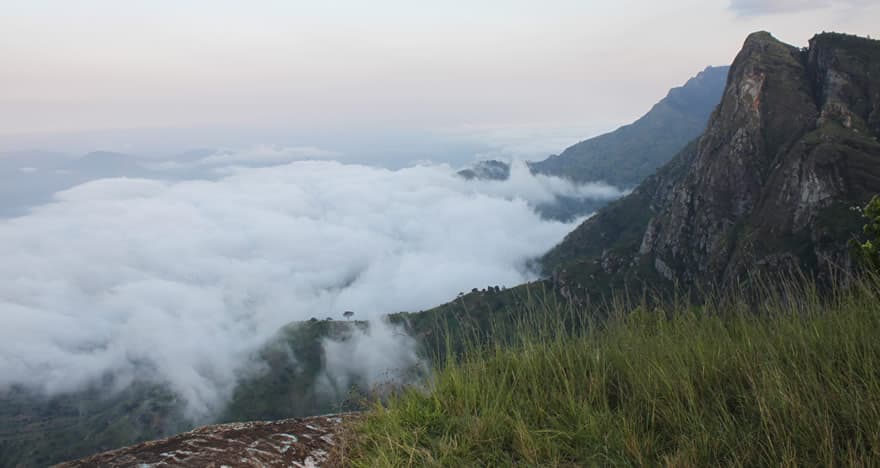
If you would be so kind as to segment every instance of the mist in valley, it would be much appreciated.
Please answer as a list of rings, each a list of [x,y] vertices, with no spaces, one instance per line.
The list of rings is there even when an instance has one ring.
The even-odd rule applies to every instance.
[[[514,162],[507,181],[465,180],[449,164],[428,162],[395,169],[341,162],[339,153],[315,147],[256,146],[248,149],[197,151],[170,158],[141,158],[115,153],[91,153],[80,158],[48,153],[2,158],[4,176],[18,183],[18,197],[4,199],[5,218],[0,221],[0,248],[5,261],[0,266],[0,310],[5,324],[0,333],[0,390],[18,389],[44,396],[75,394],[102,382],[113,382],[108,388],[119,392],[135,381],[168,387],[192,420],[205,420],[222,412],[242,378],[253,378],[266,370],[259,354],[285,325],[317,319],[370,321],[370,325],[343,340],[323,339],[326,366],[315,383],[316,391],[335,395],[352,383],[379,385],[391,370],[423,365],[414,340],[381,320],[386,313],[416,311],[439,305],[476,286],[521,284],[538,276],[528,263],[554,245],[583,218],[563,222],[542,218],[534,208],[562,197],[601,200],[616,199],[624,192],[603,184],[576,185],[558,178],[532,175],[523,162]]]

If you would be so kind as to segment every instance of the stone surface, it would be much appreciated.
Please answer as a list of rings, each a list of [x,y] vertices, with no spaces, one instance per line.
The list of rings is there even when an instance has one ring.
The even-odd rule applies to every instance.
[[[57,465],[56,468],[104,467],[285,467],[319,467],[328,462],[335,445],[335,439],[345,422],[357,416],[350,413],[344,414],[265,422],[232,423],[206,426],[162,440],[151,441]]]

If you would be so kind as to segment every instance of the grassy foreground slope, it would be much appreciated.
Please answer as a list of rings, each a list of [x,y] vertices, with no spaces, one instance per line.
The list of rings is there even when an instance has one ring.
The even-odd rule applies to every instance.
[[[821,298],[808,281],[787,282],[784,287],[750,294],[733,294],[704,306],[616,306],[611,319],[598,326],[589,324],[590,311],[563,307],[531,309],[519,323],[496,325],[497,336],[512,337],[484,346],[472,346],[462,357],[438,366],[428,389],[411,389],[376,407],[352,428],[342,455],[348,466],[508,466],[512,464],[550,466],[664,465],[679,466],[874,466],[880,463],[880,278],[874,276],[840,288],[831,298]]]

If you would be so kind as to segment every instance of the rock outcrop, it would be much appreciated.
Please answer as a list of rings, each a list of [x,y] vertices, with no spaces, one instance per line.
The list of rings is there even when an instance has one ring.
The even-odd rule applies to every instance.
[[[57,465],[56,468],[103,467],[256,467],[318,467],[328,462],[336,443],[336,438],[344,422],[355,416],[351,414],[336,415],[265,422],[234,423],[206,426],[169,438],[140,444]]]
[[[776,40],[768,32],[750,34],[732,66],[723,96],[702,136],[628,196],[589,219],[544,258],[544,265],[570,295],[579,296],[601,287],[629,285],[634,281],[653,284],[725,283],[760,268],[797,267],[822,274],[836,267],[849,267],[847,242],[857,230],[861,219],[849,208],[862,204],[880,189],[880,42],[841,34],[820,34],[811,39],[809,48],[799,49]]]
[[[500,181],[507,180],[510,176],[510,166],[505,162],[494,160],[485,160],[476,162],[472,167],[458,171],[458,175],[468,180],[491,180]]]

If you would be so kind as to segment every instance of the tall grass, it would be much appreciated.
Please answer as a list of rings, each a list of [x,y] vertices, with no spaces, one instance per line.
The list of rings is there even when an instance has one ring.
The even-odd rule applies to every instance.
[[[699,307],[674,302],[661,305],[615,303],[601,324],[590,321],[596,311],[556,304],[531,305],[518,321],[493,325],[494,342],[474,341],[462,352],[438,365],[427,389],[412,388],[372,408],[350,431],[344,455],[347,466],[580,466],[637,465],[656,466],[865,466],[880,465],[880,279],[872,277],[853,281],[825,297],[807,280],[786,281],[779,287],[752,288],[753,294],[723,294]]]

